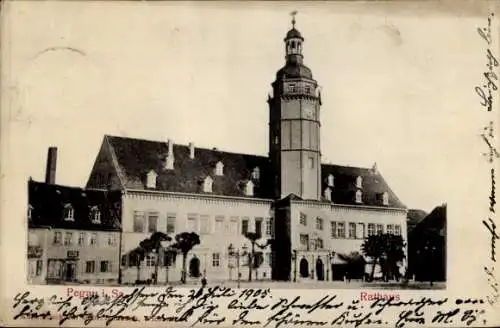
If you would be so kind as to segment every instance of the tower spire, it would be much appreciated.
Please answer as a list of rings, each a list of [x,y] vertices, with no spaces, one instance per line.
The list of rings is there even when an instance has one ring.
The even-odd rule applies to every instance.
[[[296,14],[297,16],[298,11],[296,10],[292,11],[290,14],[292,17],[292,28],[295,28],[296,21],[295,18]]]

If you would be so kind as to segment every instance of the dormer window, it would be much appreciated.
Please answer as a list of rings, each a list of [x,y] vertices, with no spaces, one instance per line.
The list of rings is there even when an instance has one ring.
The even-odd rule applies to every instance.
[[[361,190],[357,190],[356,192],[355,199],[356,203],[362,203],[362,194]]]
[[[64,207],[63,212],[63,216],[64,220],[69,221],[73,221],[74,219],[74,210],[72,205],[70,204],[66,204]]]
[[[252,174],[252,178],[256,180],[259,180],[260,178],[260,171],[259,167],[255,167],[253,170]]]
[[[223,171],[224,167],[223,163],[219,161],[220,162],[217,162],[215,169],[215,175],[219,176],[223,176]]]
[[[389,205],[389,196],[387,192],[384,192],[382,196],[383,204],[384,205]]]
[[[324,196],[326,200],[331,201],[331,192],[330,188],[326,188],[324,192]]]
[[[212,191],[213,179],[209,176],[207,176],[204,181],[203,186],[203,191],[209,193],[213,192]]]
[[[331,174],[330,174],[327,179],[328,180],[327,183],[329,187],[333,187],[334,185],[334,176]]]
[[[33,205],[32,207],[31,203],[28,207],[28,213],[27,211],[28,220],[31,220],[32,218]]]
[[[156,188],[157,181],[157,177],[158,175],[155,171],[151,170],[147,175],[147,188],[151,188],[152,189]]]
[[[356,180],[356,187],[361,189],[362,187],[362,180],[363,180],[361,176],[358,176]]]
[[[248,181],[246,184],[245,188],[245,192],[246,196],[253,196],[254,192],[254,185],[252,181]]]
[[[89,215],[92,222],[92,223],[96,224],[100,224],[101,222],[101,214],[98,207],[96,206],[92,206],[90,209]]]

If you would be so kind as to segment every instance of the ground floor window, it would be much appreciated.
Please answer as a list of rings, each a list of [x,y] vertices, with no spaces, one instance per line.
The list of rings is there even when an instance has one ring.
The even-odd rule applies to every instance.
[[[212,266],[215,267],[219,267],[220,265],[220,253],[213,253],[212,256]]]
[[[48,262],[48,279],[59,279],[62,277],[63,263],[61,260],[57,260],[51,259]]]
[[[101,261],[100,264],[100,272],[111,272],[111,262],[109,261]]]
[[[95,261],[86,261],[85,270],[86,273],[94,273],[95,271]]]

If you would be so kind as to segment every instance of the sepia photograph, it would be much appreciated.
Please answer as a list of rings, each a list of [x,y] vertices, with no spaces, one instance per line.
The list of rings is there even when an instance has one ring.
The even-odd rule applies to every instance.
[[[483,327],[499,325],[500,280],[497,265],[499,237],[496,198],[498,167],[498,1],[423,1],[387,2],[337,1],[325,2],[25,1],[6,1],[1,5],[0,238],[0,326],[219,327],[273,328],[294,327]]]
[[[227,88],[227,104],[218,94],[204,96],[219,98],[220,104],[246,116],[259,111],[248,123],[259,137],[251,133],[232,147],[203,144],[204,137],[232,122],[217,119],[197,129],[197,142],[181,143],[174,141],[179,132],[141,133],[147,126],[126,129],[117,135],[112,127],[102,135],[92,129],[87,130],[94,140],[100,136],[100,144],[89,144],[87,150],[62,163],[58,159],[58,152],[77,145],[68,139],[60,150],[57,139],[47,150],[45,178],[29,177],[27,210],[28,238],[28,281],[33,284],[93,284],[116,285],[216,284],[277,288],[412,288],[423,289],[446,288],[446,197],[435,197],[423,203],[412,203],[420,194],[407,199],[396,190],[413,189],[415,193],[426,193],[426,186],[400,184],[393,191],[391,175],[403,179],[412,171],[391,163],[379,169],[377,161],[387,162],[379,140],[373,139],[373,147],[365,157],[374,161],[369,167],[350,160],[348,155],[341,165],[324,157],[342,158],[334,144],[351,152],[366,152],[369,145],[358,147],[357,137],[371,143],[362,130],[374,123],[363,119],[369,115],[387,115],[386,111],[377,104],[364,108],[369,114],[357,118],[350,116],[348,106],[337,106],[336,96],[323,97],[334,89],[341,93],[352,86],[319,80],[311,67],[336,68],[344,50],[337,46],[331,56],[314,56],[324,42],[334,42],[327,35],[303,33],[301,27],[314,28],[301,22],[299,12],[274,11],[280,24],[272,34],[255,34],[238,46],[263,53],[256,58],[233,51],[229,44],[224,52],[208,49],[205,60],[193,64],[201,66],[197,75],[208,74],[204,67],[209,65],[224,78],[226,69],[220,59],[244,65],[262,60],[263,80],[239,81],[233,89],[254,88],[253,82],[269,87],[269,92],[251,101],[259,105],[259,110],[238,104],[248,102],[253,94]],[[58,176],[60,164],[72,166],[76,161],[85,161],[87,171],[74,172],[88,179],[81,184],[71,184]],[[71,48],[57,48],[38,55],[39,60],[50,56],[84,57],[83,51]],[[145,104],[133,110],[160,131],[162,123],[148,107],[146,94]],[[122,44],[127,36],[117,36],[120,46],[106,48],[120,61],[121,51],[134,51]],[[168,54],[169,61],[190,66],[189,59],[180,52]],[[141,91],[154,82],[143,78],[135,81]],[[336,133],[338,126],[347,126],[352,135]],[[344,79],[349,81],[349,63],[345,61]],[[191,138],[190,128],[181,132],[183,140]],[[216,22],[210,22],[213,33],[221,33]],[[144,68],[149,76],[156,73],[153,65]],[[192,42],[189,36],[179,35],[179,42]],[[163,119],[175,121],[175,114],[165,113]],[[222,130],[219,137],[230,139],[233,135]],[[383,32],[398,38],[395,29]],[[162,110],[160,94],[156,111]],[[269,63],[277,63],[274,69],[267,70]],[[179,107],[171,109],[183,112],[190,109]],[[180,69],[176,74],[193,74]],[[68,74],[79,68],[67,67]],[[273,50],[259,49],[269,44]],[[69,86],[57,85],[63,91]],[[196,75],[191,83],[198,84]]]

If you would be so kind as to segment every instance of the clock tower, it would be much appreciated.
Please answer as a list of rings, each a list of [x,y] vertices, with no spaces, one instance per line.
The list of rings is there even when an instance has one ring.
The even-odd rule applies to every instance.
[[[311,70],[303,64],[302,47],[304,40],[301,34],[295,27],[295,17],[292,18],[292,27],[284,38],[286,59],[285,66],[276,73],[276,79],[272,84],[273,94],[268,97],[269,111],[269,156],[275,173],[274,190],[276,198],[283,198],[292,193],[304,199],[319,200],[321,196],[320,113],[321,99],[317,82],[313,79]],[[291,14],[295,16],[295,12]]]

